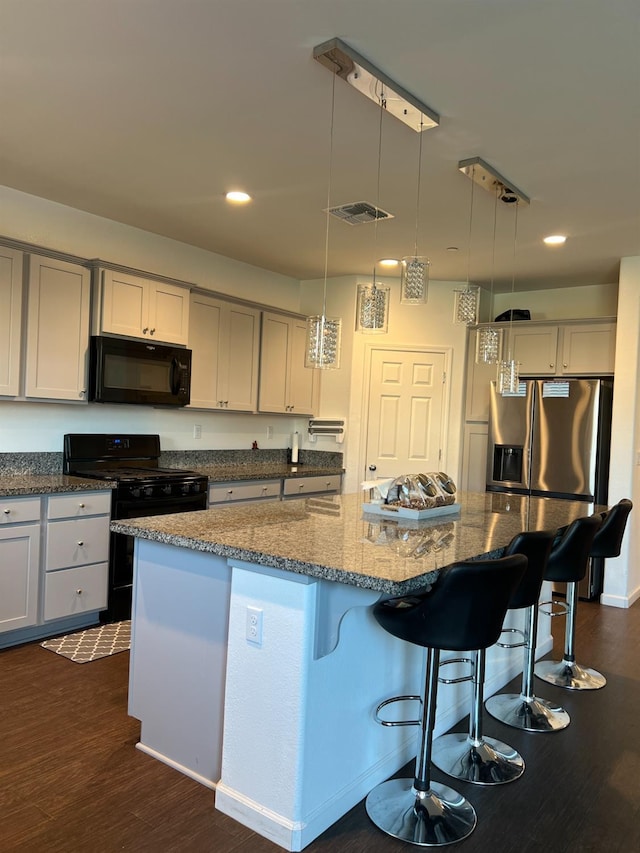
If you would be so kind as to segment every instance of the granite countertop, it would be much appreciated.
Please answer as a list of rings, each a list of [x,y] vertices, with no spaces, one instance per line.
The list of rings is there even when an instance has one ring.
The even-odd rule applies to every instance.
[[[323,496],[246,506],[227,506],[203,511],[110,522],[113,531],[184,548],[200,551],[392,594],[403,594],[426,586],[434,580],[439,569],[456,561],[486,555],[497,557],[516,534],[526,529],[555,529],[594,511],[593,505],[579,502],[484,493],[463,493],[456,495],[461,508],[458,513],[420,522],[363,514],[363,494]]]
[[[0,498],[4,497],[62,493],[81,491],[96,491],[114,488],[115,484],[103,481],[70,476],[59,474],[9,474],[0,476]]]
[[[282,463],[245,463],[241,464],[229,464],[197,465],[197,473],[207,476],[211,483],[271,479],[296,478],[314,476],[340,475],[344,473],[344,469],[340,467],[315,465],[311,464],[297,465]]]

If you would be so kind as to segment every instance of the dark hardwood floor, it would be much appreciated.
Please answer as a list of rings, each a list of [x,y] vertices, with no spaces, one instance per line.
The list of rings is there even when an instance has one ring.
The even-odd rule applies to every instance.
[[[29,853],[111,853],[116,851],[214,853],[274,853],[281,849],[214,810],[214,793],[135,749],[139,724],[126,713],[128,652],[80,666],[32,644],[0,652],[0,851]],[[568,730],[548,735],[520,733],[486,717],[485,731],[515,746],[526,759],[526,773],[516,783],[490,788],[455,782],[434,769],[433,778],[462,790],[478,811],[478,827],[470,837],[454,847],[469,853],[570,853],[593,851],[631,853],[640,849],[640,604],[625,611],[579,602],[577,659],[602,671],[609,681],[603,690],[586,693],[567,692],[536,681],[540,695],[559,699],[573,718]],[[388,853],[415,848],[385,836],[369,822],[362,802],[307,848],[310,853]],[[557,655],[561,650],[563,619],[554,626]]]

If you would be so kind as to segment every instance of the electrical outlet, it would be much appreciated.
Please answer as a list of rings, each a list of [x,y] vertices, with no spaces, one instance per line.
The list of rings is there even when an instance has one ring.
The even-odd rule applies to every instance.
[[[267,429],[267,437],[268,439],[272,439],[274,435],[274,431],[273,426],[268,426]]]
[[[197,424],[193,426],[193,438],[196,439],[201,439],[202,432],[202,428],[201,425]]]
[[[257,646],[262,646],[263,618],[263,613],[262,609],[252,606],[247,606],[246,613],[246,641]]]

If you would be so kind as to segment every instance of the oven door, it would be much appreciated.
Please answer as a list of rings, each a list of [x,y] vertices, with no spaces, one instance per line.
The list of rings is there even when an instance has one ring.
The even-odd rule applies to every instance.
[[[134,537],[111,532],[110,543],[110,565],[109,604],[105,619],[111,621],[130,618],[133,574]],[[207,509],[207,493],[203,493],[153,500],[123,500],[115,499],[112,509],[112,519],[117,520]]]

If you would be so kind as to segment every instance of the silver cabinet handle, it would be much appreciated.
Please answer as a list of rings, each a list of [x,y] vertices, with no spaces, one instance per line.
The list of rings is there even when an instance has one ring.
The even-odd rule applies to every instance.
[[[229,489],[226,493],[230,495],[233,494],[233,489]]]
[[[147,334],[148,332],[148,327],[146,327],[142,329],[143,334]]]
[[[151,328],[149,333],[151,334],[149,335],[154,335],[154,334],[156,330],[155,328]]]
[[[81,389],[79,392],[79,398],[83,398],[86,394],[86,389]]]
[[[79,595],[81,595],[83,591],[80,587],[79,589],[76,590],[76,594]]]
[[[84,508],[85,506],[86,505],[82,502],[79,503],[79,508]]]
[[[555,365],[553,364],[555,363],[551,363],[550,362],[549,367],[553,369]]]
[[[11,511],[10,509],[4,509],[4,513],[5,515],[9,515]]]
[[[566,368],[568,367],[567,363],[563,363],[563,368],[567,369]]]

